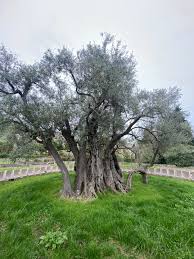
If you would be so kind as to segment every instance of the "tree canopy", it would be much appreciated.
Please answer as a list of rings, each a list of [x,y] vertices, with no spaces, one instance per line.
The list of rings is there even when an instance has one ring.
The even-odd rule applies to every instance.
[[[97,192],[102,192],[108,188],[114,191],[126,191],[125,185],[115,152],[120,141],[127,138],[133,142],[135,136],[143,136],[145,131],[154,136],[155,125],[161,125],[166,120],[169,124],[175,118],[171,115],[179,105],[180,92],[178,88],[161,89],[150,91],[137,89],[138,83],[136,77],[136,62],[134,57],[122,44],[109,34],[103,34],[100,43],[91,43],[77,52],[64,48],[55,51],[47,50],[40,61],[31,65],[23,64],[9,51],[5,47],[1,47],[0,52],[0,113],[1,125],[10,125],[23,134],[27,134],[29,138],[43,144],[53,157],[64,176],[63,195],[68,196],[75,195],[96,196]],[[74,190],[71,185],[68,171],[62,159],[53,144],[53,139],[57,134],[61,134],[68,145],[74,156],[76,167],[76,180]]]

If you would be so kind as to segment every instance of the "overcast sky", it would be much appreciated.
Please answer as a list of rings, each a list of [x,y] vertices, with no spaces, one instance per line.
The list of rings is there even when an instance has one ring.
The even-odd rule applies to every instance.
[[[98,40],[100,32],[108,32],[115,35],[127,45],[129,50],[133,51],[136,57],[138,64],[138,73],[139,87],[150,89],[173,86],[179,86],[182,90],[182,102],[185,110],[191,113],[190,120],[194,126],[194,13],[194,0],[84,0],[0,0],[0,43],[4,44],[13,51],[17,53],[24,61],[31,62],[40,58],[41,54],[48,48],[57,48],[64,45],[71,48],[77,49],[84,45],[89,41]]]

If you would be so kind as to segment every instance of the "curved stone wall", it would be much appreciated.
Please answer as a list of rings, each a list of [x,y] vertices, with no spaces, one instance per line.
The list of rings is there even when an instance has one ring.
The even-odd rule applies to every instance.
[[[0,172],[0,181],[7,181],[25,177],[28,176],[39,175],[51,173],[60,171],[57,165],[52,164],[44,165],[26,168],[21,169],[5,170],[2,172]],[[149,168],[147,169],[147,173],[151,175],[155,175],[171,177],[185,179],[189,180],[194,181],[194,168],[188,169],[190,168],[182,168],[166,166],[162,166],[154,168]],[[73,170],[73,164],[67,167],[70,167],[67,169],[72,170]]]

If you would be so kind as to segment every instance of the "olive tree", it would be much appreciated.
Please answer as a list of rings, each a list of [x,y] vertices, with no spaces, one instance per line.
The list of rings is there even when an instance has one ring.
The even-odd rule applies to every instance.
[[[93,197],[107,189],[124,192],[127,190],[117,158],[116,151],[118,144],[127,137],[137,135],[142,135],[145,129],[149,129],[151,124],[166,116],[167,112],[174,110],[177,104],[177,88],[172,88],[168,90],[163,89],[153,91],[139,90],[137,86],[136,73],[136,63],[133,54],[128,53],[127,49],[108,34],[104,34],[100,43],[90,43],[76,53],[65,48],[54,51],[48,50],[39,62],[33,65],[19,65],[11,55],[8,64],[10,68],[6,70],[6,62],[1,56],[0,79],[1,105],[0,109],[2,118],[10,123],[14,123],[18,128],[29,133],[32,138],[44,144],[45,148],[51,153],[64,175],[64,183],[63,194],[69,196],[73,194]],[[75,158],[76,177],[73,191],[70,184],[68,172],[61,158],[54,147],[52,141],[54,136],[59,133],[63,136]]]

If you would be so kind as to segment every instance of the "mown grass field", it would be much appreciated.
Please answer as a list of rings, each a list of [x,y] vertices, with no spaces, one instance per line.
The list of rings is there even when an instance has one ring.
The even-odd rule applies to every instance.
[[[0,183],[0,258],[4,259],[8,258],[12,259],[59,258],[90,258],[94,259],[107,258],[137,258],[141,259],[146,258],[172,258],[176,259],[183,258],[194,258],[194,183],[180,180],[151,176],[150,181],[148,185],[143,185],[138,175],[134,177],[133,185],[133,189],[130,193],[125,195],[108,193],[95,200],[89,201],[64,200],[59,198],[59,192],[62,182],[60,174],[46,175],[26,178],[13,182]],[[54,250],[45,248],[40,242],[40,236],[44,235],[49,231],[55,231],[59,229],[62,231],[67,231],[68,242]]]

